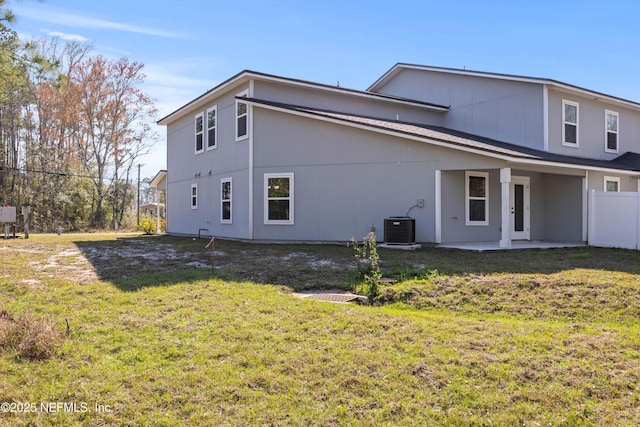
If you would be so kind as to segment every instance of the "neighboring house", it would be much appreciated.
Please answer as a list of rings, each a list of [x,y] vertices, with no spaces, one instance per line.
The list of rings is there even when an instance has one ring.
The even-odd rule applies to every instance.
[[[238,74],[157,122],[167,126],[167,229],[170,234],[196,235],[200,232],[227,238],[276,241],[348,241],[351,237],[362,238],[373,226],[381,236],[384,218],[410,213],[415,220],[415,235],[418,242],[500,242],[501,247],[510,248],[512,240],[587,242],[588,190],[638,191],[640,152],[640,104],[549,79],[545,79],[398,63],[365,91],[355,90],[247,71]],[[423,207],[410,208],[424,199]]]
[[[164,218],[165,216],[165,210],[164,205],[160,204],[156,202],[150,202],[152,203],[147,203],[140,206],[140,210],[141,214],[153,217],[157,217]]]

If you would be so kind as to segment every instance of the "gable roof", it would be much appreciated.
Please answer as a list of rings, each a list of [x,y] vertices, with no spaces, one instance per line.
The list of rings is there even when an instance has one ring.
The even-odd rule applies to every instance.
[[[431,111],[444,112],[448,111],[448,106],[441,105],[390,95],[335,86],[297,79],[283,77],[249,70],[244,70],[223,82],[164,117],[156,122],[160,125],[167,125],[176,119],[197,109],[202,107],[216,97],[250,80],[258,80],[274,82],[332,93],[344,94],[362,98],[385,102],[396,103],[411,106],[415,106],[427,109]]]
[[[167,171],[165,170],[160,170],[154,177],[150,182],[149,185],[152,188],[156,188],[160,186],[166,178],[167,176]]]
[[[606,94],[556,80],[551,79],[518,75],[486,72],[452,68],[428,66],[404,63],[397,63],[370,86],[366,91],[376,92],[385,84],[392,79],[403,70],[408,69],[451,74],[471,76],[505,80],[537,84],[553,87],[561,91],[565,91],[577,93],[595,99],[623,105],[628,108],[636,110],[640,110],[640,103],[626,99]]]
[[[244,100],[257,106],[287,113],[364,129],[372,131],[415,140],[431,144],[519,163],[567,167],[575,169],[607,170],[636,175],[640,170],[640,154],[628,153],[611,161],[582,158],[556,154],[482,137],[441,127],[375,118],[288,104],[277,103],[261,99],[249,98]],[[617,160],[631,158],[638,161],[625,162]]]

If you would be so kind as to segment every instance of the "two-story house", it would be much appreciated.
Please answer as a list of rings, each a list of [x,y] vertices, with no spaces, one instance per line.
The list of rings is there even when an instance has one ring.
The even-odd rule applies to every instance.
[[[415,219],[415,237],[418,242],[500,242],[500,247],[509,248],[513,240],[587,242],[587,194],[590,189],[613,191],[638,191],[640,153],[640,104],[548,79],[403,64],[397,64],[366,90],[356,90],[247,71],[238,74],[158,121],[167,127],[167,231],[172,234],[194,235],[200,233],[231,238],[274,241],[344,241],[365,235],[372,227],[382,231],[384,218],[409,214]]]

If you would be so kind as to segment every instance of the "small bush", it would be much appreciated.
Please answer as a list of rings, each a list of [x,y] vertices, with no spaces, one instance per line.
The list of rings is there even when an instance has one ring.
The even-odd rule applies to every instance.
[[[5,310],[0,312],[0,350],[15,352],[21,358],[36,360],[41,360],[48,359],[55,355],[56,350],[63,340],[63,335],[56,326],[50,319],[39,319],[27,313],[15,319],[10,316]]]
[[[140,218],[140,223],[138,227],[139,231],[142,231],[143,233],[148,235],[155,234],[157,230],[157,224],[156,219],[150,216],[146,215]],[[167,223],[163,220],[161,220],[161,230],[167,226],[162,223]]]
[[[380,280],[382,276],[379,265],[379,256],[377,250],[375,234],[371,231],[364,239],[361,246],[353,237],[352,241],[358,274],[359,279],[364,281],[355,287],[356,293],[363,293],[367,296],[370,303],[372,303],[379,297],[379,292]]]

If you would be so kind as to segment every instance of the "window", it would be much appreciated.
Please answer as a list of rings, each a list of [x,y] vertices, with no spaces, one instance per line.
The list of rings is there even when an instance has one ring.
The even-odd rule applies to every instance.
[[[216,148],[217,144],[217,129],[216,125],[217,105],[207,110],[207,150]]]
[[[294,173],[289,173],[285,174],[264,174],[264,192],[265,196],[264,219],[265,224],[287,224],[292,225],[294,222]]]
[[[239,100],[236,100],[236,141],[242,140],[248,137],[248,104]],[[248,91],[245,91],[237,95],[237,97],[245,97],[248,95]]]
[[[563,145],[577,147],[578,145],[578,108],[579,104],[574,102],[563,100]]]
[[[619,116],[617,112],[605,110],[605,151],[609,152],[618,153],[618,128]]]
[[[204,137],[203,128],[203,114],[200,114],[195,117],[195,153],[199,153],[203,151],[204,146],[203,135]]]
[[[620,178],[616,177],[609,177],[605,176],[604,179],[604,191],[607,192],[619,192],[620,190]]]
[[[198,209],[198,188],[197,184],[192,184],[191,187],[191,209]]]
[[[466,225],[488,225],[488,173],[480,172],[465,172],[466,182],[465,189],[466,197]]]
[[[232,223],[232,178],[221,179],[221,223]]]

